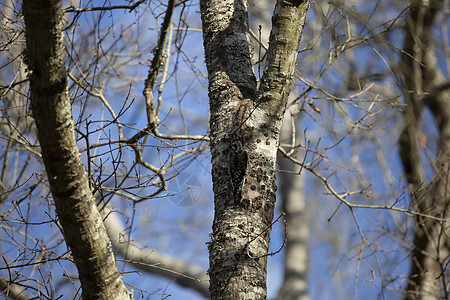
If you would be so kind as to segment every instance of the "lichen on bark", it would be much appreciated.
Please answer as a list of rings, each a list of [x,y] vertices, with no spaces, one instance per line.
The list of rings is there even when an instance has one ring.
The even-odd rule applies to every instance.
[[[271,227],[274,211],[276,187],[275,176],[276,156],[280,129],[288,95],[291,87],[297,53],[309,1],[278,1],[273,18],[273,29],[269,50],[268,63],[259,88],[253,71],[252,56],[248,35],[248,21],[246,1],[219,0],[205,1],[200,2],[201,7],[206,64],[208,71],[210,107],[210,127],[212,170],[215,210],[212,238],[209,244],[210,256],[210,290],[212,299],[266,299],[266,267]],[[248,155],[247,168],[239,201],[234,201],[232,179],[233,173],[238,170],[229,169],[230,161],[231,141],[238,141],[243,145],[243,149]],[[235,116],[248,98],[252,102],[251,109],[237,122]]]

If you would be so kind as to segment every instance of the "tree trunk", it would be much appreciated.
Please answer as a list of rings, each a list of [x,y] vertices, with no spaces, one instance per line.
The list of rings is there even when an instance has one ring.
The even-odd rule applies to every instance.
[[[287,242],[285,247],[284,268],[284,277],[283,284],[278,293],[276,300],[309,300],[308,291],[309,239],[309,226],[308,209],[305,194],[305,182],[304,174],[298,174],[300,166],[292,163],[292,161],[279,153],[278,158],[280,191],[282,203],[282,208],[286,215],[287,227]],[[293,136],[291,111],[287,111],[285,115],[281,133],[281,144],[291,145]],[[291,155],[301,161],[304,153],[298,149],[291,149],[295,152]],[[285,146],[285,151],[290,152],[289,146]],[[298,143],[300,136],[299,134],[295,139]],[[295,145],[290,146],[295,147]]]
[[[215,213],[213,225],[213,231],[209,245],[210,257],[210,290],[212,299],[266,299],[266,268],[272,218],[273,220],[276,187],[275,182],[276,155],[281,124],[292,82],[299,43],[309,1],[278,1],[275,10],[267,60],[268,64],[258,89],[251,59],[252,55],[248,35],[248,21],[246,1],[218,0],[201,0],[201,8],[205,54],[209,80],[210,116],[210,128],[213,188],[215,197]]]
[[[414,209],[424,214],[447,220],[450,213],[450,201],[449,197],[450,183],[449,159],[450,155],[450,101],[449,84],[444,84],[444,78],[435,64],[435,56],[432,38],[432,28],[442,1],[413,1],[411,8],[411,12],[407,19],[401,69],[404,78],[405,96],[407,106],[404,116],[405,126],[400,138],[399,147],[407,181],[408,181]],[[449,289],[448,274],[445,270],[450,248],[448,236],[450,232],[448,222],[443,222],[431,219],[424,216],[417,216],[415,220],[412,256],[412,265],[409,277],[407,291],[405,295],[405,299],[438,299],[442,297],[449,298]],[[420,126],[425,105],[431,110],[439,131],[439,148],[433,168],[434,172],[433,180],[427,184],[424,174],[419,143]]]
[[[281,206],[287,220],[287,242],[284,249],[284,276],[283,283],[277,295],[276,299],[285,299],[308,300],[308,279],[309,249],[308,245],[309,233],[308,211],[304,191],[304,178],[303,174],[295,174],[301,168],[279,152],[278,153],[278,165],[280,172],[278,172],[278,181],[280,189],[280,193],[282,204]],[[271,7],[273,3],[269,1],[250,0],[249,3],[249,8],[253,20],[252,25],[252,30],[261,41],[253,43],[256,53],[256,57],[255,61],[263,60],[267,48],[271,22],[269,6]],[[294,122],[292,115],[295,106],[285,112],[280,134],[280,145],[288,151],[293,150],[295,158],[301,160],[299,156],[304,154],[298,149],[291,149],[296,145],[292,145],[294,132],[301,132],[301,130],[296,131],[292,126],[298,126],[301,122]],[[300,134],[293,139],[299,143]],[[292,94],[290,99],[294,98]],[[283,235],[286,234],[283,230]]]
[[[36,123],[42,155],[55,204],[57,214],[63,230],[65,239],[71,251],[78,270],[82,288],[82,299],[132,299],[131,294],[126,288],[115,264],[115,260],[104,225],[89,187],[88,178],[81,162],[74,135],[74,127],[67,87],[67,78],[63,58],[64,49],[61,1],[36,0],[24,0],[23,9],[26,24],[27,62],[30,70],[31,104],[33,116]]]

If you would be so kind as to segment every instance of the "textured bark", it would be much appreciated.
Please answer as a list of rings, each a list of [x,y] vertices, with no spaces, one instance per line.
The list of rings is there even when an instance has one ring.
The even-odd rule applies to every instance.
[[[304,191],[304,175],[294,174],[298,172],[299,166],[294,164],[278,151],[278,167],[282,171],[278,173],[278,179],[282,204],[282,210],[286,213],[287,227],[287,241],[284,251],[284,276],[283,283],[277,295],[276,299],[285,300],[293,299],[298,300],[308,300],[308,279],[309,249],[308,245],[309,233],[308,211]],[[249,7],[253,19],[252,30],[259,38],[261,33],[261,41],[264,46],[268,44],[268,40],[270,35],[270,11],[268,7],[274,4],[270,1],[264,1],[250,0]],[[293,123],[292,113],[292,109],[285,111],[283,122],[280,134],[280,143],[283,147],[292,143],[294,132],[301,132],[302,130],[295,131],[292,127]],[[293,149],[296,153],[295,158],[301,160],[299,156],[304,154],[298,149]],[[262,50],[255,60],[262,58],[266,50]],[[254,48],[258,51],[261,47],[257,43]],[[294,140],[299,141],[300,135]],[[291,151],[288,147],[286,151]],[[283,172],[288,171],[293,173]]]
[[[248,32],[248,21],[246,1],[220,0],[207,1],[203,0],[201,6],[206,63],[208,70],[210,106],[210,128],[213,188],[215,197],[215,212],[212,237],[209,244],[210,258],[210,290],[212,299],[266,299],[266,256],[269,246],[271,223],[273,218],[276,188],[275,181],[275,169],[277,148],[281,124],[291,86],[300,38],[309,1],[278,1],[273,18],[273,24],[268,57],[268,66],[265,71],[258,91],[252,64]],[[247,156],[243,174],[242,187],[234,187],[232,179],[243,170],[230,166],[231,142],[238,142]],[[239,194],[235,192],[237,188],[242,189]]]
[[[399,147],[407,181],[409,185],[414,209],[425,214],[432,215],[445,220],[449,218],[450,194],[449,162],[450,152],[450,98],[449,87],[445,85],[439,70],[435,65],[435,57],[432,36],[432,29],[436,15],[443,1],[416,1],[412,3],[411,12],[407,19],[401,70],[404,76],[405,97],[407,106],[404,117],[405,126],[400,138]],[[405,299],[438,299],[442,297],[449,298],[449,291],[448,272],[445,271],[450,248],[449,241],[450,228],[447,222],[440,222],[419,216],[415,220],[412,259],[412,265],[409,277],[407,291],[405,295]],[[430,183],[426,182],[422,165],[418,138],[422,116],[426,104],[434,116],[439,132],[439,148],[434,167],[434,178]]]
[[[32,112],[36,123],[41,150],[57,213],[64,232],[65,240],[71,251],[78,270],[82,288],[82,299],[132,299],[131,294],[126,288],[117,269],[107,233],[89,187],[87,176],[81,162],[74,135],[74,127],[67,87],[67,80],[63,58],[64,47],[63,45],[61,1],[45,1],[25,0],[23,4],[23,11],[26,25],[27,61],[30,70],[31,102]]]

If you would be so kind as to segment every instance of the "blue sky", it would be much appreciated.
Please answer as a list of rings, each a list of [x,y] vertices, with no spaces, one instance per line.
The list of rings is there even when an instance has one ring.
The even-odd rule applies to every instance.
[[[357,101],[374,95],[362,95],[347,103],[332,102],[324,93],[313,91],[307,95],[321,111],[319,115],[306,105],[299,128],[307,128],[306,135],[312,148],[320,142],[315,150],[324,152],[327,157],[317,168],[322,175],[332,175],[329,180],[340,191],[365,188],[367,192],[349,196],[350,201],[365,203],[392,203],[399,197],[398,207],[409,203],[396,144],[400,125],[401,111],[393,106],[402,104],[400,97],[391,102],[370,103]],[[408,269],[407,254],[399,243],[410,236],[404,225],[412,220],[401,214],[384,211],[355,209],[355,214],[364,234],[377,254],[379,266],[370,248],[364,247],[358,269],[358,260],[361,238],[349,209],[343,205],[329,223],[328,220],[339,205],[338,199],[331,197],[314,176],[304,171],[307,182],[306,195],[310,212],[310,299],[347,299],[355,294],[356,271],[358,270],[357,292],[358,299],[380,299],[381,284],[379,272],[399,276],[395,282],[401,286]],[[121,11],[84,13],[74,28],[66,30],[68,49],[73,42],[76,46],[67,54],[67,65],[73,76],[80,76],[83,68],[92,72],[83,76],[88,77],[105,69],[109,75],[93,76],[87,81],[104,95],[116,113],[130,105],[121,118],[125,138],[131,137],[137,130],[146,127],[146,113],[142,92],[162,18],[155,22],[154,16],[163,13],[163,5],[146,4],[134,12]],[[207,268],[208,262],[207,243],[213,217],[213,202],[210,155],[208,149],[199,155],[176,164],[167,171],[167,179],[180,171],[182,176],[168,181],[168,192],[174,196],[146,200],[136,205],[132,236],[140,245],[166,253]],[[160,118],[160,132],[167,134],[208,134],[208,100],[206,70],[204,61],[200,19],[198,4],[176,8],[174,23],[181,28],[173,31],[174,42],[162,98]],[[99,99],[88,95],[82,89],[74,87],[71,91],[74,118],[83,132],[89,126],[91,144],[119,138],[116,125],[105,126],[112,117]],[[144,273],[134,273],[132,267],[126,266],[124,278],[131,285],[156,294],[145,294],[144,298],[159,299],[170,293],[171,298],[203,299],[197,293],[180,287],[165,279]],[[97,180],[106,179],[109,171],[120,161],[120,172],[139,171],[148,176],[153,175],[142,167],[133,169],[134,154],[130,147],[116,145],[91,150],[90,156],[103,152],[111,152],[94,159],[98,168],[93,170]],[[159,167],[177,155],[199,145],[179,141],[170,143],[151,136],[141,143],[148,145],[143,155],[144,159]],[[385,62],[374,50],[386,51],[386,61],[398,58],[398,52],[388,47],[370,45],[358,47],[354,50],[355,72],[386,72]],[[47,189],[42,186],[21,205],[29,221],[49,220],[55,216],[52,205],[46,205]],[[19,227],[39,239],[38,244],[44,244],[58,254],[66,251],[54,223]],[[335,95],[340,95],[349,70],[344,71],[348,57],[341,57],[316,85]],[[312,82],[327,63],[326,51],[321,52],[322,60],[313,60],[314,48],[299,55],[299,73]],[[268,298],[275,296],[282,282],[283,272],[283,252],[268,259]],[[115,195],[111,200],[123,213],[122,220],[129,227],[133,214],[133,207],[130,201]],[[314,19],[314,10],[310,9],[300,49],[310,44],[314,33],[307,22]],[[271,250],[278,249],[283,237],[281,224],[276,223],[272,232]],[[130,188],[140,180],[132,177],[123,184],[130,187],[129,191],[143,195],[151,194],[157,188],[137,189]],[[425,131],[432,142],[437,130],[425,115]],[[24,188],[37,181],[34,171],[42,167],[34,160],[28,172],[32,179]],[[62,278],[63,268],[55,263],[49,267],[56,280]],[[393,9],[385,16],[373,15],[372,24],[395,17]],[[337,143],[353,124],[359,125],[347,137],[335,147],[325,151],[330,145]],[[5,243],[2,253],[14,257],[15,245]],[[329,36],[324,33],[320,42],[316,42],[315,47],[329,47]],[[364,108],[378,113],[364,120],[363,124],[354,121],[364,117]],[[120,178],[113,177],[102,183],[112,188],[120,183]],[[389,289],[385,290],[386,299],[399,299],[400,295]],[[395,31],[390,38],[401,48],[399,31]],[[399,92],[389,77],[383,87],[392,88],[394,94]],[[293,91],[300,93],[306,87],[297,81]],[[74,273],[74,268],[68,263],[63,263],[64,268]],[[112,66],[116,60],[127,60],[126,64]],[[78,135],[80,149],[86,146],[85,141]],[[357,32],[366,35],[364,28],[356,26]],[[102,1],[93,1],[92,6],[103,5]],[[180,22],[179,12],[184,13],[185,21]],[[337,20],[339,16],[335,12],[329,20]],[[20,213],[15,212],[10,216],[20,219]],[[82,159],[86,164],[87,154],[82,152]],[[386,172],[381,162],[385,163],[390,173]],[[376,280],[371,282],[373,268]],[[122,33],[125,38],[116,44]],[[26,245],[37,242],[29,239]],[[188,187],[193,189],[179,194]],[[11,207],[5,204],[4,211]]]

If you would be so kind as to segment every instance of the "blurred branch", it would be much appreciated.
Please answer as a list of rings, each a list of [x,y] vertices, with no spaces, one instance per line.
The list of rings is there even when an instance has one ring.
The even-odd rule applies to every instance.
[[[133,264],[137,268],[146,272],[168,278],[175,281],[179,285],[195,290],[207,298],[209,298],[209,279],[205,270],[197,266],[185,263],[177,258],[162,254],[157,251],[144,249],[136,245],[129,241],[126,231],[117,215],[110,208],[102,210],[104,217],[104,222],[107,228],[114,249],[123,257],[125,262]]]
[[[0,277],[0,295],[4,295],[6,297],[4,298],[9,298],[17,300],[28,300],[33,298],[25,292],[23,288],[16,284],[12,283],[8,280],[2,277]]]
[[[310,172],[318,178],[324,185],[327,190],[340,201],[350,208],[355,208],[378,209],[387,209],[400,212],[406,213],[410,215],[419,216],[442,222],[447,222],[447,219],[423,213],[419,211],[415,211],[411,209],[407,209],[396,207],[394,207],[395,203],[392,205],[372,205],[360,204],[352,203],[345,199],[348,195],[360,193],[361,192],[348,192],[340,193],[335,190],[326,177],[318,173],[315,169],[308,165],[304,165],[302,161],[298,160],[291,156],[280,146],[277,150],[282,153],[285,157],[289,159],[294,163],[299,165]]]

